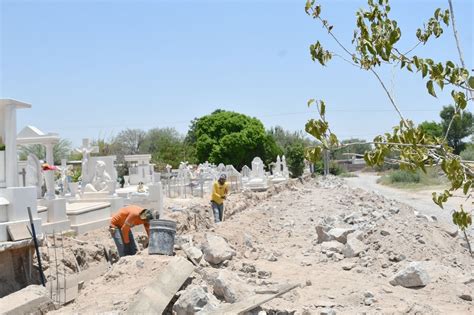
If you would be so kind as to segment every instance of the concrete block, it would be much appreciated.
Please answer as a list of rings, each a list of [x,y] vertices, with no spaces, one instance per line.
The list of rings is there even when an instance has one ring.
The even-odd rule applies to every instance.
[[[26,314],[42,314],[55,309],[53,302],[48,296],[48,292],[46,288],[36,285],[32,285],[0,299],[0,306],[1,314],[9,315]]]

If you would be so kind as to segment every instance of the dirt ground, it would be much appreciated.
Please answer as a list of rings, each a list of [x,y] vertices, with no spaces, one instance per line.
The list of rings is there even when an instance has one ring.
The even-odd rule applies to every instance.
[[[297,180],[274,187],[263,193],[246,192],[232,195],[227,199],[226,220],[216,225],[210,220],[208,201],[202,199],[166,200],[166,217],[178,221],[178,239],[191,238],[196,247],[203,245],[205,233],[213,233],[224,237],[236,252],[236,257],[217,267],[204,263],[202,269],[210,275],[225,269],[233,273],[252,292],[287,283],[301,284],[301,287],[263,305],[261,309],[269,314],[319,314],[324,309],[331,308],[339,314],[470,314],[474,313],[473,302],[460,299],[461,295],[473,295],[474,280],[473,262],[460,235],[452,237],[452,228],[436,217],[415,215],[416,209],[392,199],[386,199],[381,195],[350,186],[342,179],[332,177],[307,180],[303,183]],[[149,256],[146,249],[135,256],[122,258],[100,277],[86,283],[74,302],[54,312],[58,314],[123,313],[141,289],[159,274],[170,258],[162,256]],[[70,274],[77,272],[77,266],[73,260],[80,256],[79,267],[86,270],[92,266],[106,262],[105,256],[115,257],[113,243],[105,228],[82,236],[64,238],[66,251],[72,254],[64,261]],[[358,257],[350,258],[327,250],[324,243],[319,245],[315,228],[319,223],[334,227],[353,229],[360,232],[366,250]],[[411,261],[422,261],[432,281],[425,288],[409,289],[390,285],[390,278]],[[191,282],[212,289],[212,281],[195,274]],[[251,265],[258,273],[247,273],[243,267]],[[175,254],[185,256],[180,249]],[[140,238],[141,232],[137,232],[136,237]]]

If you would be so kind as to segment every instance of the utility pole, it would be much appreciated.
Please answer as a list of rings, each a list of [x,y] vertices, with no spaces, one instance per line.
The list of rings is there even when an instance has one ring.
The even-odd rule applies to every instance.
[[[324,176],[325,176],[329,175],[329,171],[330,157],[330,151],[325,149],[323,152],[323,156],[324,172]]]

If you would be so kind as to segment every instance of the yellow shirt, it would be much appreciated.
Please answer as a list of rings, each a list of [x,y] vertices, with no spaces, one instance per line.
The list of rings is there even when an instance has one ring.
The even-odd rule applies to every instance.
[[[220,185],[216,180],[213,185],[213,189],[212,193],[211,200],[220,205],[223,204],[224,200],[223,197],[226,197],[228,193],[228,183],[224,183],[224,185]]]

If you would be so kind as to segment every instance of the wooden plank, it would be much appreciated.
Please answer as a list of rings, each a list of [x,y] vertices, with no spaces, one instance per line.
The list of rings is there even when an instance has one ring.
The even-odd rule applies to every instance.
[[[162,314],[175,295],[184,283],[194,271],[194,266],[187,260],[181,257],[175,257],[152,282],[151,284],[143,289],[132,303],[128,309],[127,314]]]
[[[274,294],[254,295],[236,303],[224,306],[216,310],[208,315],[239,314],[243,314],[256,308],[263,304],[281,296],[293,290],[300,285],[286,285],[279,289],[278,293]]]
[[[18,241],[27,239],[31,239],[31,235],[28,229],[28,223],[22,222],[18,222],[20,223],[12,223],[7,226],[8,233],[12,241]]]

